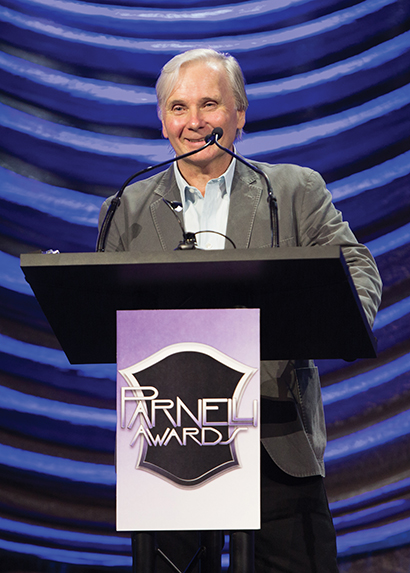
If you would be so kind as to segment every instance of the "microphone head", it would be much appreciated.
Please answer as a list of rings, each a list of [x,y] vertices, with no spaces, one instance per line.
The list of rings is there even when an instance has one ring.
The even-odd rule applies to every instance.
[[[213,129],[212,133],[206,136],[205,138],[205,142],[207,143],[211,140],[213,144],[223,136],[223,130],[221,127],[217,127]]]
[[[215,138],[215,140],[219,140],[223,135],[223,130],[221,127],[217,127],[213,129],[212,134]]]

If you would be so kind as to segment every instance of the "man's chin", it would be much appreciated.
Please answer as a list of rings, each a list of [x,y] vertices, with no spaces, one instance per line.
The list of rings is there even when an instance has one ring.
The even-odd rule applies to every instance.
[[[212,178],[220,176],[229,166],[232,157],[225,153],[216,153],[214,149],[207,149],[182,160],[181,159],[181,164],[185,164],[193,168],[200,169],[204,173],[208,173]]]
[[[185,146],[183,153],[193,152],[197,152],[187,158],[188,161],[197,162],[212,160],[216,155],[214,149],[207,148],[203,150],[200,149],[206,144],[201,145],[196,146],[198,147],[192,146]]]

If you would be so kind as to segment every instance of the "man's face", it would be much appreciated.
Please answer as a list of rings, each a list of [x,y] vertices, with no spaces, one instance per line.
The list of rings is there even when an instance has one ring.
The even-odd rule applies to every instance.
[[[162,111],[162,129],[164,137],[168,138],[177,156],[201,147],[205,144],[204,138],[216,127],[220,127],[224,130],[220,143],[232,150],[237,130],[243,128],[245,121],[245,111],[237,111],[233,94],[225,69],[216,62],[192,62],[181,67],[177,82]],[[187,159],[187,164],[201,168],[212,165],[212,169],[222,168],[226,164],[225,168],[219,175],[223,173],[230,161],[230,156],[213,145],[205,150]]]

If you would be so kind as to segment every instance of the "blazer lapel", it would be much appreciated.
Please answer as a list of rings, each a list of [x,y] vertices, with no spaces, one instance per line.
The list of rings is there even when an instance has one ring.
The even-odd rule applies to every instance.
[[[174,175],[174,168],[172,166],[164,172],[157,185],[153,202],[151,203],[150,208],[153,223],[161,243],[163,250],[174,250],[183,238],[182,230],[175,215],[166,204],[163,199],[180,202],[181,200],[179,190]],[[183,226],[183,217],[182,212],[178,216]]]
[[[259,203],[263,192],[263,185],[257,174],[237,160],[234,178],[232,184],[227,230],[227,235],[235,244],[237,248],[249,248],[250,241]]]

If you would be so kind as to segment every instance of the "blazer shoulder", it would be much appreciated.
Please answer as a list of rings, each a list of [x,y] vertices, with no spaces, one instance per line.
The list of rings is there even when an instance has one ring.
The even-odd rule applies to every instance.
[[[162,171],[144,179],[138,180],[126,187],[124,194],[127,197],[145,197],[156,194],[160,197],[164,195],[169,188],[173,179],[173,168],[171,167],[164,171]]]
[[[320,174],[311,168],[297,165],[295,164],[271,164],[266,162],[250,161],[250,162],[269,174],[279,179],[299,179],[305,181],[311,177],[317,177],[322,178]]]
[[[326,186],[324,179],[318,172],[308,167],[304,167],[293,164],[272,164],[265,162],[251,161],[249,162],[262,170],[266,174],[270,181],[274,192],[278,197],[282,196],[288,200],[293,196],[298,196],[300,200],[306,193],[313,192],[317,192],[321,193],[325,192]],[[240,169],[242,174],[243,181],[250,177],[249,174],[250,169],[243,165]]]

